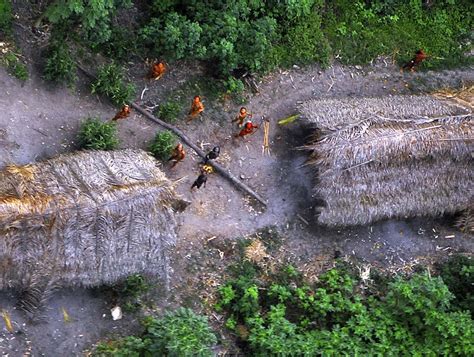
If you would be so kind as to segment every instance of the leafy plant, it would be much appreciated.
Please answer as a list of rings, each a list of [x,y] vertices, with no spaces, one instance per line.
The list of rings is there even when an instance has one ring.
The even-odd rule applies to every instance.
[[[216,337],[209,326],[206,317],[195,314],[192,310],[184,308],[180,308],[172,312],[166,312],[164,316],[160,318],[149,316],[142,321],[146,331],[139,336],[129,336],[125,338],[113,341],[101,342],[92,355],[96,357],[130,357],[153,356],[185,357],[190,356],[212,356],[211,348],[217,343]]]
[[[96,81],[92,85],[92,93],[102,94],[108,96],[112,103],[119,106],[130,102],[135,94],[135,86],[130,83],[124,82],[123,69],[114,63],[106,65],[99,68]]]
[[[243,93],[245,89],[244,84],[242,81],[231,76],[230,75],[227,79],[223,81],[223,85],[226,93],[229,94],[239,95]]]
[[[18,56],[13,52],[12,51],[8,51],[1,59],[4,64],[7,68],[9,72],[10,73],[18,79],[24,81],[28,80],[28,71],[26,65],[22,63]]]
[[[112,32],[110,26],[111,19],[118,9],[122,7],[127,7],[131,6],[131,0],[64,0],[51,2],[45,13],[48,20],[54,24],[60,24],[69,21],[77,24],[84,36],[94,43],[104,43],[110,39]]]
[[[176,137],[169,131],[159,131],[149,146],[149,151],[157,158],[163,160],[167,160],[170,156],[172,151],[176,144]]]
[[[116,132],[116,127],[114,123],[104,122],[97,118],[88,118],[81,126],[79,133],[79,140],[81,148],[85,149],[100,150],[112,150],[116,148],[119,143]]]
[[[123,306],[123,310],[129,312],[133,312],[139,310],[142,306],[142,301],[143,295],[147,293],[151,287],[150,283],[147,280],[143,275],[137,274],[132,274],[124,280],[113,287],[113,289],[118,297],[120,306]]]
[[[93,355],[96,357],[138,357],[142,356],[141,352],[144,350],[146,345],[144,341],[140,338],[132,336],[127,337],[119,340],[104,342],[99,343]]]
[[[463,310],[468,310],[471,312],[471,316],[474,316],[474,259],[460,255],[455,255],[443,264],[439,264],[438,267],[440,275],[444,282],[455,297],[452,303],[460,309]]]
[[[171,123],[175,123],[177,119],[177,118],[181,111],[181,107],[180,103],[171,100],[164,103],[159,106],[158,114],[159,118],[167,122]]]
[[[6,34],[10,34],[11,32],[12,13],[11,0],[0,0],[0,33]]]
[[[60,82],[72,85],[77,79],[76,71],[77,67],[66,43],[61,41],[54,41],[50,46],[48,50],[48,54],[44,71],[44,78],[50,81],[56,82]]]
[[[141,37],[149,46],[153,46],[157,52],[159,51],[167,55],[168,58],[176,59],[191,58],[197,58],[203,56],[205,49],[201,44],[201,34],[203,30],[197,22],[190,21],[187,17],[174,12],[170,12],[163,15],[159,18],[153,18],[150,23],[141,30]]]
[[[208,325],[207,318],[197,315],[190,309],[181,308],[173,312],[168,312],[160,319],[149,317],[145,319],[144,324],[146,328],[146,332],[144,338],[147,344],[147,349],[150,354],[156,356],[212,356],[211,347],[217,343],[217,339]]]

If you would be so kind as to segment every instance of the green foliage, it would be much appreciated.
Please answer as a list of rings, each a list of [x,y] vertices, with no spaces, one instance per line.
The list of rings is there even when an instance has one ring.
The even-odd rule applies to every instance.
[[[197,58],[203,56],[205,49],[200,43],[202,29],[198,23],[190,21],[186,17],[174,12],[168,12],[160,18],[153,18],[150,23],[141,30],[141,36],[147,45],[152,47],[155,51],[165,55],[170,59]]]
[[[206,317],[195,314],[191,309],[180,308],[172,312],[166,312],[164,316],[160,318],[149,316],[144,319],[143,323],[145,330],[141,336],[129,336],[119,340],[105,342],[99,343],[93,354],[94,357],[130,357],[153,356],[185,357],[198,356],[212,356],[211,348],[217,343],[216,337],[209,326]]]
[[[176,140],[177,140],[175,136],[172,132],[168,131],[159,131],[156,135],[152,142],[150,143],[149,150],[157,159],[165,160],[169,158],[173,149],[176,145]]]
[[[331,49],[328,41],[321,29],[321,17],[319,13],[315,11],[313,13],[305,17],[302,21],[298,21],[295,25],[289,28],[287,32],[283,37],[282,45],[280,45],[280,49],[283,53],[281,61],[286,65],[291,65],[296,63],[303,64],[308,64],[316,62],[320,63],[323,67],[327,67],[329,63]]]
[[[472,258],[459,255],[451,257],[448,261],[438,266],[440,273],[440,275],[444,282],[455,297],[452,304],[462,310],[469,310],[472,316],[474,316],[474,261]]]
[[[10,34],[11,32],[12,13],[11,0],[0,0],[0,34]]]
[[[146,333],[143,340],[147,342],[147,350],[150,355],[157,356],[212,356],[211,348],[217,341],[216,337],[208,325],[207,318],[197,315],[190,309],[181,308],[173,312],[167,312],[164,317],[157,319],[149,317],[145,319],[144,324],[146,328]]]
[[[7,68],[10,73],[18,79],[24,81],[28,80],[28,70],[25,64],[21,62],[20,58],[16,54],[11,51],[9,51],[0,58],[0,59]]]
[[[46,15],[49,21],[54,24],[58,24],[66,22],[73,22],[81,29],[81,33],[89,39],[93,43],[98,44],[107,42],[113,33],[110,27],[111,20],[113,16],[120,7],[127,7],[131,5],[131,0],[61,0],[52,2],[46,11]]]
[[[226,79],[235,69],[256,72],[266,72],[281,64],[299,62],[309,62],[323,57],[327,63],[328,54],[318,48],[323,43],[320,13],[316,10],[321,7],[321,1],[312,0],[302,1],[276,1],[262,2],[251,0],[243,0],[228,2],[214,1],[204,2],[190,1],[182,2],[169,0],[164,2],[153,1],[152,10],[155,15],[140,32],[153,56],[165,54],[169,57],[177,59],[202,59],[212,63],[216,74]],[[274,48],[283,41],[286,45],[293,43],[294,37],[300,36],[304,32],[305,39],[293,45],[294,55],[286,55],[285,46],[281,46],[281,51],[276,53]],[[241,84],[229,82],[224,86],[232,92],[241,88]],[[311,26],[303,27],[298,25],[313,20]],[[311,46],[306,51],[302,46]]]
[[[473,322],[469,314],[452,309],[451,302],[453,295],[440,278],[433,278],[425,274],[417,274],[408,279],[399,278],[393,279],[388,283],[386,292],[378,292],[374,295],[362,296],[356,290],[357,281],[344,269],[332,269],[320,276],[317,284],[311,285],[304,282],[295,267],[286,267],[285,271],[275,275],[276,281],[263,280],[254,275],[239,276],[227,282],[220,290],[220,300],[217,305],[230,314],[225,326],[234,331],[238,324],[244,325],[249,335],[241,341],[253,356],[292,355],[427,355],[472,355],[474,348],[471,342],[474,334]]]
[[[97,51],[101,51],[107,56],[116,60],[124,61],[130,58],[131,56],[139,51],[140,45],[136,39],[133,35],[133,30],[131,29],[119,26],[111,27],[111,33],[110,37],[108,41],[104,43],[96,43],[92,44],[93,49]]]
[[[149,283],[145,277],[139,274],[132,274],[125,279],[121,282],[113,286],[113,290],[117,296],[118,300],[118,304],[123,307],[123,310],[127,312],[133,312],[139,310],[143,305],[142,301],[143,295],[147,293],[151,287],[150,283]]]
[[[420,0],[404,1],[368,1],[337,0],[333,1],[313,0],[298,1],[292,0],[263,2],[244,0],[230,2],[212,1],[203,2],[170,0],[165,2],[154,1],[152,7],[154,15],[140,33],[154,56],[165,54],[175,59],[203,59],[212,63],[216,73],[225,78],[236,70],[256,72],[265,72],[282,65],[287,66],[297,63],[305,64],[317,62],[324,66],[328,66],[331,55],[337,55],[345,63],[365,63],[380,55],[395,55],[401,63],[411,58],[417,49],[422,48],[433,57],[423,65],[429,68],[459,64],[467,60],[464,54],[469,48],[468,40],[472,23],[472,5],[465,1],[440,1],[425,9]]]
[[[48,50],[48,54],[44,71],[44,78],[50,81],[69,84],[67,85],[73,85],[77,78],[76,72],[77,68],[76,64],[66,43],[61,41],[53,41]]]
[[[236,94],[238,95],[244,92],[245,88],[243,83],[242,81],[231,76],[230,75],[227,79],[223,81],[223,85],[227,94]]]
[[[142,356],[141,351],[145,350],[146,343],[140,338],[132,336],[127,337],[119,340],[99,343],[93,355],[95,357],[138,357]]]
[[[365,63],[379,55],[396,55],[401,63],[408,61],[417,49],[422,48],[432,57],[422,65],[427,68],[443,67],[462,64],[468,60],[463,54],[469,47],[466,40],[473,25],[472,16],[473,5],[465,1],[437,1],[429,8],[424,8],[421,1],[417,0],[405,1],[375,1],[371,2],[343,0],[336,0],[328,3],[327,17],[325,16],[325,32],[334,51],[340,54],[340,59],[345,63]]]
[[[98,118],[88,118],[81,126],[79,134],[79,140],[81,148],[85,149],[100,150],[112,150],[117,147],[119,142],[117,136],[115,123],[105,122],[102,121]]]
[[[125,280],[121,285],[120,293],[124,295],[129,296],[137,297],[147,292],[151,288],[145,277],[139,274],[133,274],[128,276]]]
[[[181,104],[175,101],[171,100],[160,105],[158,111],[158,117],[164,121],[167,122],[171,123],[175,123],[181,111]]]
[[[105,65],[99,68],[96,81],[92,85],[92,93],[96,93],[108,96],[112,103],[119,106],[131,102],[136,90],[134,84],[124,82],[123,69],[114,63],[111,64]]]

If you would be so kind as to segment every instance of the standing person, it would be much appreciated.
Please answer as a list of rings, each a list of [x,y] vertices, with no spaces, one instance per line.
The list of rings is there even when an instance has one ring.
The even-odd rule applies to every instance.
[[[205,188],[206,187],[207,179],[207,175],[206,171],[201,171],[201,173],[198,177],[194,182],[192,186],[191,185],[191,190],[196,187],[198,189],[200,189],[203,184]]]
[[[173,161],[173,165],[170,167],[173,168],[181,161],[185,158],[185,151],[183,146],[181,143],[177,143],[179,144],[173,149],[172,155],[168,161]]]
[[[410,72],[414,72],[416,67],[422,63],[422,62],[428,58],[428,56],[424,53],[423,49],[418,49],[420,50],[416,51],[415,56],[407,63],[402,67],[402,71],[406,69],[412,71]]]
[[[258,127],[259,126],[254,124],[250,121],[248,121],[244,126],[242,130],[235,136],[238,137],[244,137],[247,135],[252,134],[256,131],[253,129],[257,129]]]
[[[245,107],[241,107],[239,113],[239,114],[236,118],[231,121],[234,122],[238,122],[238,126],[239,128],[242,127],[247,117],[251,118],[253,114],[249,114],[248,115],[247,110]]]
[[[129,116],[131,112],[129,105],[125,104],[122,108],[112,119],[112,121],[115,121],[119,119],[123,119]]]
[[[201,100],[200,96],[195,96],[193,100],[189,114],[188,122],[194,119],[197,115],[201,114],[204,110],[204,106]]]
[[[150,73],[150,78],[157,80],[161,78],[164,74],[166,71],[166,65],[164,64],[165,63],[161,61],[159,62],[155,62],[152,66]]]
[[[208,161],[217,159],[220,153],[220,148],[219,146],[215,146],[205,157],[202,163],[207,165]]]

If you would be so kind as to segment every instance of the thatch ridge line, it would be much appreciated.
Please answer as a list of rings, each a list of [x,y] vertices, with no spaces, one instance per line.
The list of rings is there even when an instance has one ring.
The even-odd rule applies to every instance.
[[[472,110],[454,103],[448,100],[435,98],[431,96],[416,96],[396,95],[398,96],[378,97],[338,98],[314,99],[306,102],[299,106],[300,111],[307,120],[309,122],[316,124],[320,129],[332,131],[365,121],[370,120],[377,121],[384,120],[373,116],[375,114],[382,118],[386,117],[401,120],[410,119],[416,122],[416,119],[449,116],[457,116],[472,113]]]
[[[306,145],[305,149],[314,150],[315,162],[321,165],[327,165],[342,169],[354,166],[371,160],[380,162],[382,164],[389,164],[394,161],[403,162],[411,158],[421,159],[430,156],[443,157],[447,155],[457,159],[470,157],[473,150],[472,139],[474,135],[474,125],[464,122],[458,125],[446,124],[435,128],[431,126],[408,131],[402,126],[375,127],[366,131],[362,134],[346,133],[340,136],[323,137],[312,144]],[[456,139],[454,140],[443,140],[445,139]]]
[[[72,162],[65,161],[64,163],[65,167],[69,170],[74,178],[82,189],[85,195],[92,200],[97,204],[98,202],[94,194],[92,193],[91,188],[80,176],[77,172],[73,167],[72,164],[78,165],[76,161],[72,161]]]

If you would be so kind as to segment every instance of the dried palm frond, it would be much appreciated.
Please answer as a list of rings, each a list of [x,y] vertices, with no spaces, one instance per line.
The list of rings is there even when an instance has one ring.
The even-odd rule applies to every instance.
[[[447,99],[461,105],[465,107],[470,107],[468,108],[474,109],[474,85],[466,86],[459,89],[455,89],[447,88],[434,92],[433,95],[438,98]]]
[[[35,167],[31,165],[20,166],[12,165],[7,165],[5,169],[5,171],[11,174],[21,178],[29,181],[34,180],[35,174]]]
[[[258,239],[254,239],[251,243],[251,244],[246,247],[244,255],[246,259],[254,263],[258,264],[266,261],[269,257],[269,255],[267,254],[265,245]]]
[[[390,165],[397,162],[404,162],[415,159],[423,159],[427,157],[455,157],[456,159],[469,158],[474,149],[474,124],[472,116],[458,123],[430,123],[418,125],[394,123],[372,125],[366,128],[355,128],[333,136],[326,136],[312,144],[308,148],[315,151],[317,158],[315,164],[340,169],[347,169],[368,162],[375,162],[381,165]]]
[[[474,208],[471,207],[463,212],[456,222],[456,225],[462,232],[474,234]]]

